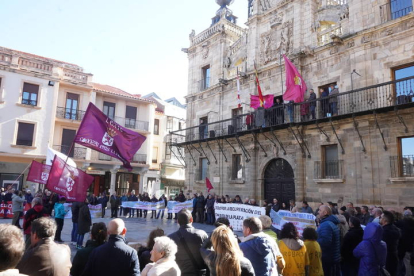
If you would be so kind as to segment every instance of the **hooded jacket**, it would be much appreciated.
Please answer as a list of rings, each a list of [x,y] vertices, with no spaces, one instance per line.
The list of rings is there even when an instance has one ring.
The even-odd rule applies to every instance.
[[[369,223],[364,231],[363,240],[354,250],[353,253],[355,257],[360,259],[360,263],[358,275],[361,276],[378,276],[378,266],[385,266],[386,263],[387,247],[385,242],[381,241],[383,230],[379,224],[375,223]]]
[[[364,230],[360,227],[357,228],[355,227],[349,229],[349,230],[346,234],[343,240],[343,244],[341,248],[341,253],[343,260],[343,264],[346,265],[351,266],[351,267],[356,269],[357,270],[359,266],[359,259],[355,258],[353,254],[353,251],[357,246],[363,239]]]
[[[12,197],[12,211],[15,212],[23,212],[23,204],[25,200],[24,198],[19,196],[15,194],[13,194]]]
[[[288,264],[283,271],[283,276],[297,275],[297,276],[301,275],[305,276],[305,267],[309,265],[309,258],[307,253],[306,255],[306,247],[303,241],[298,239],[282,239],[279,244],[281,252],[287,264]]]
[[[246,237],[245,236],[245,241],[239,244],[240,248],[243,252],[244,256],[249,259],[253,266],[256,275],[261,276],[268,276],[272,275],[277,272],[277,267],[274,254],[272,249],[272,245],[269,240],[271,238],[267,238],[259,233],[257,234],[252,234]]]
[[[333,215],[331,215],[321,220],[319,228],[317,229],[318,237],[318,242],[322,250],[322,263],[328,263],[332,264],[335,263],[339,263],[341,259],[340,250],[340,231],[338,227],[339,221],[337,217]]]

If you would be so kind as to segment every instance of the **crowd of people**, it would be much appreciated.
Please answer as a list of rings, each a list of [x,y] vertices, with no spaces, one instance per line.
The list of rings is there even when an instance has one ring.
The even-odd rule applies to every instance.
[[[305,200],[298,207],[293,199],[287,204],[276,199],[264,203],[266,215],[248,218],[243,221],[242,238],[233,233],[229,220],[223,217],[217,218],[214,212],[214,203],[258,205],[254,199],[249,198],[209,195],[204,197],[202,193],[192,194],[193,210],[183,209],[175,216],[180,229],[167,236],[163,229],[154,229],[149,235],[147,243],[136,250],[126,244],[125,238],[127,231],[123,219],[115,218],[106,225],[102,222],[92,224],[88,204],[92,201],[98,205],[106,195],[95,196],[89,195],[84,202],[72,202],[72,226],[71,240],[78,250],[72,261],[70,248],[62,243],[61,234],[66,212],[63,206],[66,199],[46,191],[33,195],[12,190],[13,216],[12,224],[0,224],[0,275],[17,275],[21,273],[31,275],[215,275],[312,275],[383,275],[380,270],[385,270],[392,276],[414,275],[414,220],[411,210],[406,207],[402,214],[374,206],[356,207],[350,202],[338,209],[335,203],[319,203],[315,211]],[[300,232],[294,223],[285,223],[280,230],[272,228],[271,212],[279,210],[315,214],[317,227],[307,227]],[[193,226],[193,222],[212,224],[216,226],[215,230],[209,235],[204,231]],[[138,216],[147,216],[145,210],[123,209],[122,214],[127,217]],[[23,202],[31,199],[31,207],[24,216],[22,231],[19,222]],[[182,202],[192,199],[181,192],[172,200]],[[90,238],[84,246],[84,237],[88,232]],[[127,199],[140,197],[131,192]],[[151,216],[159,219],[161,210]],[[167,200],[164,196],[157,200],[153,195],[154,201]],[[141,196],[149,198],[148,193]]]

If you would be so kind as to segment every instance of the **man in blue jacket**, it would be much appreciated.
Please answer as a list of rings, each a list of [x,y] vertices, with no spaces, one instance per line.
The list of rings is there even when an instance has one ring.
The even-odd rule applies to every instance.
[[[137,252],[137,251],[125,243],[125,235],[127,231],[124,221],[118,218],[109,222],[107,230],[109,237],[108,242],[93,250],[90,256],[82,275],[88,276],[89,275],[111,276],[115,275],[134,276],[140,276],[139,262]]]
[[[340,262],[341,258],[340,251],[340,232],[338,227],[339,221],[336,216],[332,215],[332,212],[329,206],[324,205],[319,206],[319,212],[320,224],[317,230],[318,236],[318,242],[321,248],[322,252],[322,264],[325,276],[335,276],[340,275]]]

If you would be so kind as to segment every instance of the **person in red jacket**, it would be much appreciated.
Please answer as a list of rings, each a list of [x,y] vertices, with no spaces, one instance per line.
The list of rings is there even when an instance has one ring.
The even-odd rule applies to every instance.
[[[35,197],[32,201],[32,205],[33,207],[27,211],[24,217],[23,224],[23,229],[25,236],[26,249],[30,248],[31,242],[31,238],[30,240],[31,232],[31,223],[37,218],[49,216],[48,211],[42,204],[42,199],[38,197]]]

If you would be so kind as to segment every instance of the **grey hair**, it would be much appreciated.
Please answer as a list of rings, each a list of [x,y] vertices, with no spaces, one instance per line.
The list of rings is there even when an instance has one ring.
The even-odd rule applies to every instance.
[[[265,215],[261,215],[260,217],[259,215],[259,218],[262,223],[262,225],[263,229],[267,229],[271,227],[272,223],[271,219],[270,217]]]
[[[175,256],[177,252],[177,246],[173,240],[165,236],[161,236],[163,237],[156,237],[154,240],[155,243],[154,246],[159,253],[164,252],[164,258],[168,258],[174,260],[175,260]]]
[[[33,198],[32,202],[32,206],[39,205],[43,204],[42,203],[42,199],[38,197],[34,197],[36,198]]]

